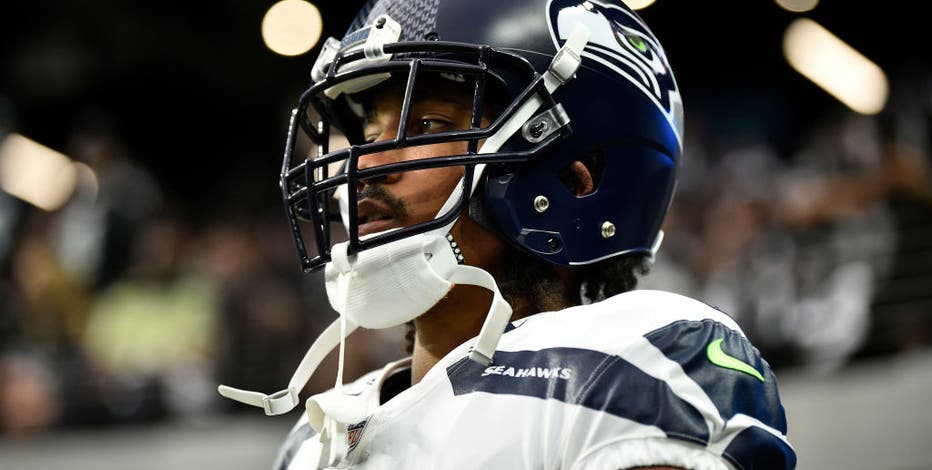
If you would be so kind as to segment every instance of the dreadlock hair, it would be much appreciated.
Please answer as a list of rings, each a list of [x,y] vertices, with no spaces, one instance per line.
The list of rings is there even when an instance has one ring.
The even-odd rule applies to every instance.
[[[570,302],[571,306],[595,302],[637,288],[638,276],[646,275],[650,268],[649,257],[645,254],[635,252],[588,265],[576,266],[569,269],[569,276],[560,276],[559,267],[521,250],[508,249],[505,256],[506,271],[498,283],[504,297],[514,308],[515,312],[528,311],[535,313],[558,310],[568,307],[565,303]],[[520,305],[530,301],[530,305]]]

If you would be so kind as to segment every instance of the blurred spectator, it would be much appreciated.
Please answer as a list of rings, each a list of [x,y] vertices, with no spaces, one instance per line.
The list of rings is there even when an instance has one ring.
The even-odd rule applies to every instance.
[[[190,247],[187,231],[177,219],[164,216],[148,222],[141,228],[132,252],[132,264],[125,277],[113,283],[95,300],[84,340],[84,344],[95,364],[104,371],[108,383],[105,399],[118,419],[128,420],[151,419],[171,414],[195,414],[207,412],[214,392],[212,360],[215,352],[214,337],[219,312],[214,283],[194,273],[184,257]]]
[[[86,164],[96,176],[96,181],[79,180],[75,195],[62,212],[56,236],[58,253],[63,265],[77,277],[95,289],[103,288],[118,277],[129,261],[131,245],[139,227],[148,218],[156,214],[163,204],[162,190],[149,171],[132,159],[119,138],[114,120],[103,111],[92,109],[83,113],[79,118],[68,145],[68,153],[77,161]]]
[[[53,215],[35,211],[27,218],[13,262],[12,277],[18,290],[26,302],[21,313],[21,338],[30,343],[50,345],[68,344],[77,342],[84,328],[91,299],[90,294],[64,269],[56,255],[48,234],[55,219]]]
[[[36,355],[19,353],[21,354],[0,354],[0,434],[20,436],[47,429],[55,424],[59,414],[56,382],[52,376],[51,368]]]
[[[288,370],[289,364],[300,360],[304,344],[301,340],[307,327],[307,317],[302,314],[296,290],[287,285],[285,279],[270,274],[270,268],[263,257],[255,230],[251,225],[232,223],[217,223],[201,236],[199,269],[218,282],[222,322],[218,326],[217,379],[221,382],[263,390],[282,386],[290,378]]]
[[[15,408],[16,423],[28,422],[36,424],[31,430],[39,430],[38,424],[45,426],[65,424],[88,423],[87,417],[93,417],[90,421],[105,421],[95,404],[97,392],[87,372],[86,358],[78,345],[86,323],[92,295],[62,268],[56,256],[48,235],[55,215],[37,211],[26,211],[23,226],[19,231],[18,243],[11,262],[10,281],[0,283],[4,291],[0,321],[3,338],[0,348],[0,358],[8,367],[5,377],[7,387],[0,387],[0,400]],[[36,388],[36,399],[18,408],[21,391]],[[50,406],[45,409],[40,406],[41,402]],[[50,400],[45,394],[54,395]]]
[[[782,176],[773,208],[775,220],[789,229],[796,245],[792,275],[795,280],[796,303],[778,319],[776,312],[770,312],[765,324],[780,325],[788,347],[798,348],[805,363],[827,370],[836,368],[849,360],[865,343],[870,327],[870,307],[878,290],[888,279],[897,240],[888,200],[889,191],[884,170],[883,136],[877,118],[847,113],[828,122],[825,128],[817,129],[811,144],[795,157],[793,170]]]
[[[879,290],[872,305],[870,340],[861,353],[866,356],[901,352],[932,344],[932,141],[932,70],[927,65],[920,67],[909,67],[894,83],[885,123],[885,175],[889,193],[888,198],[898,239],[893,256],[893,264],[889,281]]]
[[[891,188],[878,120],[845,112],[815,129],[808,144],[791,159],[779,154],[766,140],[743,138],[712,149],[696,143],[705,141],[704,128],[694,128],[694,140],[687,142],[686,164],[702,179],[700,185],[692,175],[680,186],[667,224],[674,224],[656,265],[643,287],[678,288],[724,310],[737,319],[774,366],[803,364],[825,372],[844,365],[863,347],[870,331],[871,303],[889,275],[897,243],[888,197]]]

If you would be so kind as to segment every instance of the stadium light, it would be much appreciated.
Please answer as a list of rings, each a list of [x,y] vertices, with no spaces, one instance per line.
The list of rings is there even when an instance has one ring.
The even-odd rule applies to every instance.
[[[775,0],[776,3],[785,10],[796,13],[801,13],[813,10],[818,4],[818,0]]]
[[[633,10],[638,10],[643,9],[649,6],[655,2],[655,0],[623,0],[626,5]]]
[[[783,36],[783,51],[788,62],[797,71],[856,112],[867,115],[879,113],[886,104],[889,92],[889,85],[886,75],[880,67],[813,20],[800,17],[788,26]]]
[[[4,191],[46,211],[55,211],[65,204],[74,192],[80,171],[90,171],[89,167],[80,168],[65,155],[60,153],[18,134],[11,133],[0,144],[0,186]]]
[[[305,53],[315,46],[322,34],[322,19],[319,11],[315,5],[303,0],[283,0],[272,5],[263,17],[261,29],[263,41],[269,49],[278,54],[286,56],[297,56]]]

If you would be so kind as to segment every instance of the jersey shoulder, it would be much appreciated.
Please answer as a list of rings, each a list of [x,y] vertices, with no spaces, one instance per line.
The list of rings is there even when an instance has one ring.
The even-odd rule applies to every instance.
[[[715,449],[716,453],[741,468],[785,468],[752,465],[760,456],[792,466],[796,456],[786,440],[786,420],[775,377],[769,365],[730,316],[698,300],[664,291],[641,290],[624,293],[594,304],[539,314],[518,322],[504,335],[491,365],[481,368],[465,362],[447,370],[456,394],[465,394],[479,391],[495,394],[525,395],[566,403],[660,429],[671,439]]]
[[[733,330],[740,332],[741,328],[734,319],[724,312],[708,304],[687,296],[665,291],[644,289],[626,292],[587,306],[581,307],[593,310],[592,315],[603,321],[608,321],[633,329],[639,334],[645,334],[673,323],[685,320],[690,321],[713,321]]]
[[[706,321],[719,324],[742,335],[739,325],[725,313],[697,300],[677,294],[655,290],[636,290],[614,296],[596,303],[571,307],[560,311],[540,313],[513,323],[506,332],[501,344],[501,349],[540,349],[548,347],[580,347],[611,353],[632,345],[640,344],[643,337],[670,325],[684,321]]]

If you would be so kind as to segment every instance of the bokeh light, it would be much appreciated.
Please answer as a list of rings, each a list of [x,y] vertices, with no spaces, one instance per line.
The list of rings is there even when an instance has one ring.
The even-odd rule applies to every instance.
[[[262,37],[267,47],[274,52],[286,56],[297,56],[305,53],[315,46],[322,34],[322,19],[319,11],[316,6],[303,0],[283,0],[273,4],[266,13],[262,22]]]
[[[624,2],[627,6],[633,10],[639,10],[647,7],[655,3],[655,0],[624,0]]]
[[[818,4],[818,0],[776,0],[776,3],[781,7],[790,12],[799,13],[807,12],[813,10]]]
[[[877,65],[822,26],[810,19],[800,18],[789,25],[784,36],[783,47],[786,58],[792,67],[817,85],[855,111],[862,114],[876,114],[884,108],[888,97],[889,89],[888,81],[882,69]]]
[[[0,147],[0,186],[4,191],[46,211],[54,211],[61,207],[73,193],[77,179],[77,169],[68,157],[16,133],[7,136]]]

